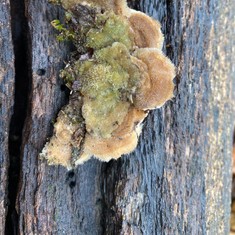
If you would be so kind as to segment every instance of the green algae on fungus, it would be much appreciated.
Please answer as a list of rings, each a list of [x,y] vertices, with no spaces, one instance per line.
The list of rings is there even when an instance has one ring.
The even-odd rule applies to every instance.
[[[81,86],[81,94],[85,97],[84,101],[84,105],[82,109],[83,116],[86,121],[87,131],[95,136],[99,136],[103,138],[107,138],[111,136],[112,131],[115,130],[127,114],[130,104],[128,101],[137,87],[141,77],[138,67],[133,62],[133,60],[129,50],[132,49],[132,36],[129,30],[127,22],[123,17],[117,16],[112,12],[110,13],[98,14],[96,19],[97,27],[88,31],[85,46],[94,49],[94,54],[89,60],[81,61],[77,61],[63,70],[61,74],[62,74],[67,82],[72,83],[78,77],[80,78]]]
[[[160,24],[144,14],[128,8],[125,0],[99,0],[95,1],[87,0],[60,0],[61,5],[68,11],[64,26],[58,21],[53,21],[53,26],[60,32],[59,39],[72,41],[76,49],[73,53],[70,61],[60,73],[71,90],[69,102],[59,113],[54,129],[54,135],[45,146],[41,154],[51,164],[59,164],[69,168],[83,163],[93,156],[103,161],[120,158],[120,156],[131,152],[136,148],[141,130],[141,125],[149,110],[161,106],[173,96],[174,85],[172,81],[175,75],[174,65],[161,52],[163,37],[160,28]]]
[[[127,95],[129,91],[131,96],[131,91],[137,87],[140,80],[141,76],[140,72],[137,66],[133,63],[132,57],[127,49],[123,44],[119,43],[114,43],[111,47],[107,47],[103,49],[96,51],[93,56],[91,60],[86,61],[82,63],[79,70],[80,72],[82,84],[82,94],[95,97],[104,93],[111,92],[117,97],[123,100],[127,100],[129,98],[124,96],[125,93]]]
[[[123,120],[127,113],[130,105],[130,98],[138,85],[141,78],[141,75],[136,65],[132,61],[132,57],[124,44],[116,42],[111,46],[96,51],[90,60],[83,61],[78,64],[75,64],[74,70],[78,69],[78,73],[81,80],[81,94],[85,97],[82,112],[85,119],[88,132],[95,136],[99,136],[103,138],[107,138],[111,136],[112,131],[114,131]],[[71,70],[70,66],[68,70]]]
[[[110,13],[98,14],[95,23],[96,27],[89,30],[89,31],[86,36],[87,36],[86,46],[95,49],[100,49],[105,47],[110,46],[115,42],[119,42],[125,45],[129,50],[132,49],[133,45],[133,35],[129,26],[128,21],[122,16],[118,16],[112,12]]]

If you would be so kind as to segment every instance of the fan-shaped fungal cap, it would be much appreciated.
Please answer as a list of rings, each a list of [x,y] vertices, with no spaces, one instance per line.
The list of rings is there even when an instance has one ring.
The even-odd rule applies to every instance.
[[[137,126],[141,124],[145,117],[147,116],[148,112],[141,110],[136,109],[134,106],[131,106],[128,111],[128,112],[120,126],[115,130],[112,132],[112,136],[114,137],[118,137],[125,136],[136,130]]]
[[[62,165],[68,168],[71,166],[71,154],[72,150],[71,146],[72,136],[75,131],[77,127],[76,125],[72,125],[70,120],[63,110],[59,113],[57,120],[57,121],[54,126],[54,134],[52,138],[50,140],[45,146],[40,156],[44,156],[48,161],[49,163],[58,165],[56,164]]]
[[[134,32],[134,37],[135,45],[140,48],[155,48],[162,49],[163,42],[164,38],[162,33],[161,30],[161,26],[159,22],[155,20],[143,13],[130,9],[129,12],[128,18],[131,27]]]
[[[148,49],[149,48],[140,49],[136,50],[135,55],[138,59],[142,60],[147,66],[148,72],[148,76],[146,76],[142,82],[141,86],[138,88],[134,98],[134,104],[137,108],[145,110],[148,109],[152,109],[161,107],[165,102],[173,97],[173,93],[174,87],[173,79],[175,76],[175,67],[171,62],[160,50],[152,48]]]
[[[61,24],[57,25],[62,38],[67,39],[67,34],[72,35],[72,39],[77,50],[69,65],[64,69],[62,73],[72,89],[69,104],[59,113],[55,127],[53,136],[43,149],[42,154],[51,164],[59,164],[68,168],[83,163],[93,156],[103,161],[120,158],[123,154],[131,153],[136,147],[141,130],[141,123],[148,114],[148,110],[160,107],[173,96],[175,69],[173,64],[161,51],[164,39],[158,22],[143,13],[129,9],[125,0],[51,0],[55,2],[62,2],[63,7],[69,10],[68,29],[64,26],[65,33],[60,28]],[[85,59],[77,59],[83,51],[90,56]],[[79,82],[79,89],[74,87]],[[84,15],[89,15],[88,20]],[[91,15],[85,13],[89,11]]]
[[[121,125],[112,133],[112,137],[108,138],[103,138],[92,136],[91,134],[87,134],[85,140],[83,148],[83,154],[79,158],[76,164],[81,164],[85,161],[89,159],[89,156],[93,155],[103,161],[108,161],[111,159],[116,159],[120,157],[124,154],[130,153],[136,148],[138,141],[138,137],[140,133],[141,129],[141,123],[146,116],[148,114],[142,110],[138,110],[132,106],[124,119]]]
[[[130,134],[123,137],[113,137],[106,139],[91,136],[91,135],[87,134],[85,139],[84,146],[84,154],[87,155],[93,155],[103,161],[108,161],[112,159],[116,159],[120,157],[121,155],[129,153],[133,151],[136,147],[138,142],[138,138],[137,133],[133,131]]]

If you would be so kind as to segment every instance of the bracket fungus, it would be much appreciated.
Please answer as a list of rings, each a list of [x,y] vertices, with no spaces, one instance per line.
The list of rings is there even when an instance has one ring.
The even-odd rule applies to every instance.
[[[130,153],[136,148],[141,130],[141,125],[149,110],[161,107],[165,102],[173,97],[175,67],[167,57],[162,53],[163,37],[160,27],[160,23],[143,13],[128,8],[125,0],[50,0],[62,5],[66,12],[65,25],[56,20],[51,23],[59,31],[58,40],[71,40],[76,48],[69,62],[61,72],[61,76],[66,81],[66,85],[71,89],[70,101],[59,113],[54,128],[54,133],[43,149],[40,155],[48,160],[48,164],[57,164],[65,166],[69,169],[83,163],[93,156],[103,161],[119,158],[121,155]]]

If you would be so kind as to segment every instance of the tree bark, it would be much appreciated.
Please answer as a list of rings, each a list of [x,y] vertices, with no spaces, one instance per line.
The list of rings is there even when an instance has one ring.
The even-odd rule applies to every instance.
[[[14,61],[13,44],[11,39],[10,8],[9,1],[7,0],[0,4],[0,234],[4,234],[7,210],[8,206],[9,206],[7,198],[8,171],[9,161],[9,157],[8,144],[9,134],[10,118],[13,113],[14,93],[14,72],[15,74],[14,65]]]
[[[234,70],[235,4],[233,0],[158,1],[154,0],[130,1],[133,6],[150,15],[161,22],[165,40],[164,52],[171,58],[177,69],[175,97],[162,108],[151,112],[144,124],[143,131],[136,151],[118,160],[105,163],[93,159],[71,171],[59,166],[48,166],[46,162],[38,157],[47,139],[52,133],[52,123],[61,107],[67,102],[68,93],[58,75],[59,71],[69,59],[70,45],[56,42],[56,32],[50,24],[51,20],[63,17],[63,10],[44,1],[25,0],[25,11],[27,23],[27,42],[29,50],[27,54],[28,68],[29,95],[27,108],[27,116],[22,133],[20,171],[18,193],[15,203],[18,217],[12,217],[12,210],[8,214],[8,218],[17,218],[17,223],[11,222],[7,226],[14,226],[19,234],[82,234],[90,235],[99,234],[145,234],[229,234],[229,227],[231,184],[231,158],[234,117],[234,109],[233,105],[235,90]],[[4,234],[4,227],[6,219],[6,187],[7,183],[9,119],[12,114],[14,73],[12,41],[2,39],[11,38],[9,5],[8,1],[4,0],[4,4],[0,5],[0,23],[6,27],[0,27],[1,68],[0,73],[0,96],[1,102],[0,139],[1,152],[0,191],[0,234]],[[9,181],[9,188],[13,182]],[[12,173],[9,169],[9,178]]]

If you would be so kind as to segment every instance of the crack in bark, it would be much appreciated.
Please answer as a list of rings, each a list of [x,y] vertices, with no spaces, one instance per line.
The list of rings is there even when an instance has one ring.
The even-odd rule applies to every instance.
[[[20,180],[21,156],[22,135],[23,133],[24,125],[27,113],[30,86],[32,79],[30,50],[31,50],[30,43],[28,39],[28,28],[27,19],[25,15],[25,5],[24,0],[10,0],[11,14],[11,20],[13,43],[14,47],[15,63],[15,82],[14,111],[10,123],[9,147],[10,165],[8,171],[8,211],[6,221],[5,234],[18,234],[18,214],[16,209],[18,188]]]

